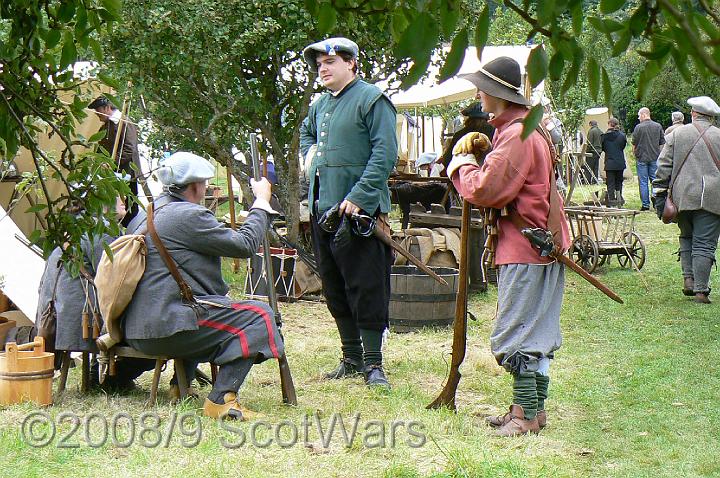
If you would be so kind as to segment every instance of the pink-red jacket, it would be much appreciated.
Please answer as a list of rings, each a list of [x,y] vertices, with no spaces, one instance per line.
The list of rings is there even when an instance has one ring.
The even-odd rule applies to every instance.
[[[512,105],[499,116],[489,122],[497,129],[493,139],[493,148],[481,166],[463,165],[452,176],[453,185],[461,195],[475,205],[500,209],[506,206],[516,211],[526,224],[547,229],[547,220],[550,207],[550,190],[551,158],[547,143],[540,133],[535,131],[523,142],[520,137],[523,127],[522,123],[512,123],[516,120],[524,118],[529,111],[520,105]],[[546,264],[555,260],[540,255],[508,217],[501,217],[498,223],[498,239],[495,261],[497,265],[510,264]],[[561,242],[565,250],[570,244],[568,229],[562,212]],[[558,202],[562,206],[562,199]]]

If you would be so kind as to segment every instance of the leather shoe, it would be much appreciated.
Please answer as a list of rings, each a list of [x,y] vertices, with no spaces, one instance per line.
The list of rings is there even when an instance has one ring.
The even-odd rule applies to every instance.
[[[508,437],[523,435],[530,433],[538,433],[540,429],[537,416],[529,420],[524,418],[524,411],[521,406],[513,404],[510,408],[510,416],[508,421],[497,429],[495,433],[497,436]]]
[[[694,302],[699,303],[708,304],[712,303],[711,302],[709,298],[708,293],[696,293],[695,295]]]
[[[383,387],[389,390],[391,388],[384,371],[382,365],[378,364],[373,364],[365,367],[363,371],[365,381],[366,385],[371,386]]]
[[[642,206],[640,209],[641,213],[643,211],[648,211],[650,210],[649,206]]]
[[[691,277],[688,277],[684,278],[683,286],[683,290],[682,291],[685,296],[689,296],[691,297],[695,295],[694,288],[694,279]]]
[[[323,379],[338,379],[352,377],[362,374],[364,364],[348,358],[343,358],[338,366],[335,370],[323,374]]]
[[[498,428],[504,425],[511,420],[512,416],[510,411],[504,415],[498,416],[489,416],[485,418],[486,422],[489,426],[494,428]],[[540,429],[545,428],[547,421],[547,414],[545,410],[537,410],[537,416],[538,424]]]
[[[221,418],[220,419],[244,421],[251,420],[259,416],[258,414],[241,406],[237,400],[237,396],[236,393],[228,392],[223,397],[224,404],[217,404],[206,398],[203,408],[203,414],[208,417],[215,419]]]

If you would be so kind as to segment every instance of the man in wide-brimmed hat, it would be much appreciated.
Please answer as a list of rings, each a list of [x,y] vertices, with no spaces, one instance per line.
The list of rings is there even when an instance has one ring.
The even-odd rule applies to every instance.
[[[545,401],[548,392],[550,359],[561,344],[560,324],[559,320],[564,288],[564,265],[541,255],[520,232],[523,227],[537,227],[552,231],[556,248],[563,251],[569,247],[569,237],[561,200],[555,185],[554,159],[555,155],[549,135],[539,128],[522,141],[523,120],[528,114],[529,101],[522,95],[520,64],[509,57],[500,57],[488,63],[477,72],[460,76],[476,85],[483,110],[495,116],[489,121],[496,129],[492,143],[493,147],[480,167],[474,154],[473,141],[481,133],[471,133],[460,140],[454,150],[447,172],[459,193],[473,204],[488,208],[504,209],[507,213],[497,221],[498,236],[494,262],[498,268],[498,303],[495,329],[491,336],[491,349],[498,363],[513,375],[513,401],[508,414],[487,419],[500,436],[512,436],[537,431],[546,425]]]
[[[379,227],[385,223],[390,207],[390,196],[387,180],[397,160],[396,113],[391,101],[375,86],[367,83],[358,77],[358,46],[348,38],[331,38],[309,45],[303,52],[309,71],[316,72],[328,91],[313,103],[301,127],[301,148],[303,155],[313,154],[308,170],[309,185],[308,204],[311,210],[312,237],[328,308],[335,320],[340,335],[342,358],[337,368],[323,375],[329,380],[363,375],[366,385],[389,388],[382,357],[382,336],[388,325],[388,317],[392,256],[390,248],[375,237],[358,235],[350,225],[352,215],[361,214],[377,218]],[[337,203],[344,219],[338,229],[325,227],[319,219]]]

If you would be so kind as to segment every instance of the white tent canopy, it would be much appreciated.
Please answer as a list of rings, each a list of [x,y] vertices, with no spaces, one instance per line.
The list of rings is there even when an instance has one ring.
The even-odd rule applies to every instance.
[[[404,91],[399,92],[391,96],[391,100],[397,109],[407,109],[448,104],[459,101],[473,98],[475,94],[475,88],[470,82],[456,77],[449,79],[442,83],[438,84],[439,68],[431,65],[429,75],[419,83]],[[483,65],[501,56],[507,56],[516,60],[520,65],[523,76],[531,46],[489,46],[484,48],[482,52],[482,60],[478,60],[476,47],[469,47],[466,51],[463,63],[458,73],[474,73]],[[387,82],[381,82],[376,85],[383,90],[387,90],[389,86]],[[435,53],[434,62],[439,61],[439,55]]]

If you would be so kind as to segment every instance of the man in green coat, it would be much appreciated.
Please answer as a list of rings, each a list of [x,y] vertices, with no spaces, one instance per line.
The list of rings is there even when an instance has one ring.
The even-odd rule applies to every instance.
[[[396,113],[391,101],[376,87],[358,78],[358,45],[345,38],[331,38],[311,45],[303,52],[309,70],[317,74],[328,91],[312,104],[301,128],[301,148],[303,155],[308,156],[310,185],[308,195],[315,253],[319,266],[326,303],[338,326],[343,357],[338,367],[324,376],[330,380],[363,374],[367,384],[389,388],[382,361],[382,336],[388,325],[388,314],[392,257],[391,249],[373,236],[363,237],[352,215],[363,214],[377,218],[379,228],[387,224],[386,216],[390,209],[390,197],[387,180],[397,160]],[[343,220],[335,231],[319,224],[320,217],[337,204]]]

